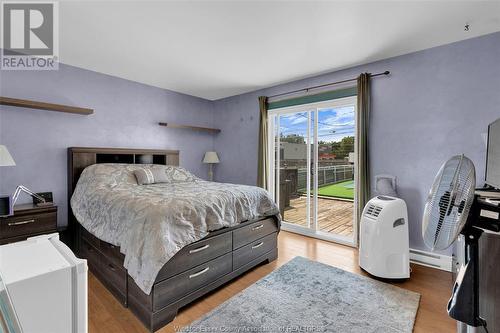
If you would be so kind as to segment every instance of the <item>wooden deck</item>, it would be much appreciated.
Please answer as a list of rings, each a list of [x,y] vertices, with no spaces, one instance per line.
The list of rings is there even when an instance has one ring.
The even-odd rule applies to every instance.
[[[349,237],[353,235],[353,225],[354,203],[351,201],[323,198],[318,198],[318,217],[319,229],[326,232]],[[300,196],[302,197],[290,200],[290,207],[286,208],[284,214],[284,221],[298,225],[306,226],[306,196]]]

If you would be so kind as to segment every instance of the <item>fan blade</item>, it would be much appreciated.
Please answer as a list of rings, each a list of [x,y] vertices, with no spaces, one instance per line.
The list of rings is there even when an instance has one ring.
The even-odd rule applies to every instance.
[[[465,207],[466,202],[467,201],[463,200],[460,203],[459,207],[458,205],[458,213],[461,214],[462,214],[463,211]]]
[[[450,199],[451,193],[450,191],[446,191],[441,197],[439,201],[439,218],[435,232],[434,239],[434,245],[437,243],[440,232],[441,229],[444,221],[445,215],[449,215]]]

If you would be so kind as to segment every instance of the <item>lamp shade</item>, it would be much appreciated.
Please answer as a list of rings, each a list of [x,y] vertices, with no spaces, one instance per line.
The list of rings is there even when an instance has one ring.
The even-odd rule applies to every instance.
[[[8,150],[5,145],[0,145],[0,166],[14,166],[16,165],[14,160],[10,154]]]
[[[220,162],[218,156],[216,152],[210,151],[211,152],[206,152],[203,161],[203,163],[218,163]]]

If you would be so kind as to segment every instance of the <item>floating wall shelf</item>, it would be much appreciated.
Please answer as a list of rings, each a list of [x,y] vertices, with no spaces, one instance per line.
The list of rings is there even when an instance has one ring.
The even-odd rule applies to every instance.
[[[5,97],[0,97],[0,105],[5,105],[17,107],[30,108],[35,109],[52,111],[83,115],[89,115],[94,113],[94,110],[90,109],[63,105],[35,101]]]
[[[189,129],[192,130],[204,131],[212,133],[219,133],[222,131],[219,129],[212,128],[193,126],[185,125],[170,123],[162,122],[157,123],[161,126],[173,128]]]

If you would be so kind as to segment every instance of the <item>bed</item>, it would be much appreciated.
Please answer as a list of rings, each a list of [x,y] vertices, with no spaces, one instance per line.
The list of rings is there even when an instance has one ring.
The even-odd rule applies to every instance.
[[[69,244],[79,256],[87,259],[90,270],[124,306],[129,307],[150,331],[155,331],[173,320],[180,308],[263,262],[271,262],[277,258],[277,235],[280,229],[280,221],[277,207],[263,190],[253,187],[205,182],[179,167],[179,152],[162,150],[99,148],[86,148],[74,147],[68,149],[68,199],[70,205],[66,237]],[[167,184],[138,185],[134,177],[135,169],[163,168],[170,179]]]

